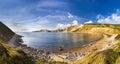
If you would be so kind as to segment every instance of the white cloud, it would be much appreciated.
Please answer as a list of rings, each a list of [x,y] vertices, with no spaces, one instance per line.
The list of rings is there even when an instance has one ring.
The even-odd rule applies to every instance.
[[[85,24],[92,23],[94,22],[90,20],[86,22],[85,23]]]
[[[112,15],[105,17],[101,15],[98,15],[97,18],[98,19],[97,22],[100,23],[109,23],[116,24],[120,24],[120,13],[119,15],[120,11],[117,10],[117,12],[112,14]]]
[[[68,12],[68,18],[73,18],[73,15],[72,14]]]
[[[34,19],[28,20],[18,20],[14,19],[10,18],[12,19],[6,18],[8,19],[2,19],[0,18],[1,21],[5,24],[11,29],[16,32],[21,32],[32,31],[36,30],[41,29],[41,25],[35,22],[31,22],[34,21]]]
[[[58,23],[56,29],[64,29],[72,25],[70,24],[64,24]]]
[[[15,17],[11,17],[13,16],[6,18],[5,16],[4,18],[0,17],[0,20],[6,24],[8,26],[14,31],[16,32],[31,31],[43,29],[56,29],[56,24],[57,26],[57,28],[62,28],[62,29],[72,25],[77,25],[78,23],[77,19],[78,20],[87,20],[85,19],[82,18],[82,19],[79,17],[75,16],[72,18],[68,18],[67,12],[66,15],[59,14],[55,15],[49,15],[36,17],[30,18],[23,18],[17,17],[19,18]],[[75,19],[77,20],[74,20]],[[71,22],[72,21],[74,22]]]
[[[72,25],[78,25],[78,21],[77,20],[73,20],[72,24],[73,23]]]
[[[57,29],[64,29],[66,26],[63,24],[58,23],[57,25]]]
[[[78,25],[78,21],[77,20],[73,20],[73,22],[69,24],[66,24],[58,23],[56,27],[58,29],[64,29],[70,26]]]

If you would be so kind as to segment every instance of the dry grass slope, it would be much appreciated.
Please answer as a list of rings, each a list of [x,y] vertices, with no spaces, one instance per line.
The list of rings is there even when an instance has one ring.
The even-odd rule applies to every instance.
[[[90,33],[94,32],[99,33],[112,34],[120,34],[120,24],[83,24],[85,25],[81,25],[71,26],[66,29],[65,32],[81,32],[85,33],[92,32]]]
[[[120,29],[120,24],[86,24],[82,25],[78,25],[69,27],[64,31],[69,32],[79,32],[88,33],[88,32],[92,33],[96,33],[109,34],[119,34],[115,39],[116,39],[117,44],[116,44],[111,48],[113,49],[109,49],[102,51],[97,52],[99,51],[97,51],[93,52],[87,56],[80,60],[78,60],[74,63],[79,64],[120,64]]]
[[[24,52],[16,48],[13,48],[11,47],[7,44],[5,44],[7,43],[2,40],[0,40],[0,64],[33,64],[33,61],[28,57],[27,56]]]
[[[11,30],[5,25],[1,22],[0,23],[0,64],[46,64],[44,63],[51,64],[66,64],[68,63],[60,62],[48,62],[36,59],[31,58],[26,55],[23,51],[17,48],[14,48],[12,47],[8,44],[7,43],[13,36],[15,33]]]

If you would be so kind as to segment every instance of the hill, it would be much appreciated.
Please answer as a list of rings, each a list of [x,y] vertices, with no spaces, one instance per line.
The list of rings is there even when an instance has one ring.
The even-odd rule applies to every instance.
[[[99,61],[99,64],[119,64],[120,62],[120,35],[119,35],[115,38],[117,42],[118,43],[114,45],[109,49],[108,49],[101,51],[97,51],[93,52],[82,59],[76,61],[75,63],[78,64],[98,64]]]
[[[89,32],[92,33],[98,33],[111,34],[120,34],[120,24],[85,24],[83,25],[77,25],[68,27],[65,31],[66,32],[76,32],[89,33]]]
[[[108,49],[100,51],[95,51],[90,53],[90,54],[79,60],[75,61],[75,64],[120,64],[120,24],[85,24],[83,25],[78,25],[69,27],[64,31],[67,32],[75,32],[90,33],[99,33],[111,35],[116,34],[118,34],[116,38],[115,36],[115,42],[117,43]]]
[[[8,43],[9,40],[13,37],[15,33],[4,24],[1,22],[0,23],[0,64],[33,64],[33,61],[28,57],[27,56],[24,52],[16,48],[11,47]]]
[[[58,64],[56,63],[61,64],[66,64],[68,63],[60,62],[49,62],[37,59],[35,59],[29,56],[24,52],[20,49],[19,48],[15,48],[13,47],[9,44],[8,43],[14,36],[15,34],[11,29],[1,22],[0,23],[0,64],[46,64],[44,63],[51,64]],[[19,40],[18,38],[17,40]]]
[[[99,61],[99,64],[119,64],[120,62],[120,24],[85,24],[83,25],[78,25],[69,27],[65,30],[63,31],[66,32],[73,32],[88,33],[100,33],[110,35],[117,34],[117,37],[115,38],[115,42],[117,42],[117,43],[108,49],[107,49],[100,51],[96,51],[92,52],[88,55],[81,59],[75,61],[75,64],[98,64]],[[8,43],[8,42],[15,34],[15,33],[2,23],[0,21],[0,64],[12,64],[10,63],[15,64],[46,64],[44,63],[53,64],[67,64],[63,62],[64,63],[60,62],[47,62],[42,60],[34,59],[30,57],[25,53],[21,50],[20,49],[11,47]]]
[[[4,40],[6,42],[10,40],[14,35],[15,33],[4,24],[1,22],[0,23],[0,39]]]

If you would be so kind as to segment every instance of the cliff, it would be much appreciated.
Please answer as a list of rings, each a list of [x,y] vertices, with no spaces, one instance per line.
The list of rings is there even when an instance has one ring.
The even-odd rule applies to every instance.
[[[33,64],[33,61],[28,57],[27,56],[24,52],[16,48],[11,47],[8,43],[15,34],[15,33],[4,24],[1,22],[0,23],[0,64]]]
[[[82,33],[80,32],[85,33],[99,33],[111,35],[116,34],[118,34],[116,38],[115,36],[115,41],[113,43],[117,42],[116,43],[116,44],[109,48],[101,51],[96,51],[92,52],[88,55],[83,58],[78,60],[73,63],[78,64],[119,64],[120,62],[120,24],[85,24],[83,25],[78,25],[69,27],[63,32],[78,32]]]
[[[98,33],[111,34],[120,34],[120,24],[85,24],[81,25],[77,25],[68,27],[64,32],[76,32],[89,33]]]
[[[109,48],[111,49],[107,49],[100,51],[95,51],[90,53],[90,54],[79,60],[75,61],[75,64],[98,64],[99,61],[99,64],[119,64],[120,62],[120,24],[85,24],[83,25],[78,25],[69,27],[65,30],[63,31],[66,32],[77,32],[92,33],[100,33],[109,35],[118,34],[116,38],[115,39],[116,44],[111,47]],[[6,26],[1,22],[0,23],[0,64],[12,64],[10,63],[15,64],[45,64],[43,63],[54,64],[58,63],[61,64],[65,64],[67,63],[55,62],[49,62],[49,63],[45,61],[37,60],[39,59],[34,59],[30,57],[28,57],[28,55],[21,50],[20,49],[11,47],[8,43],[12,42],[10,43],[16,42],[19,38],[16,39],[16,37],[17,37],[15,33]]]
[[[15,43],[18,43],[21,37],[21,36],[14,33],[11,29],[1,22],[0,23],[0,64],[46,64],[44,63],[51,64],[58,64],[56,63],[63,64],[67,64],[63,62],[49,62],[37,59],[35,59],[31,57],[22,50],[18,48],[15,48],[14,45],[16,46],[17,44]]]
[[[3,41],[7,42],[13,37],[15,33],[11,30],[4,24],[1,22],[0,23],[0,39],[5,40]]]

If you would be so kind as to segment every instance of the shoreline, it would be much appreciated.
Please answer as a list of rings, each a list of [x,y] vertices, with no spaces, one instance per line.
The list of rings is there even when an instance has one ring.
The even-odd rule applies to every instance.
[[[20,49],[23,51],[29,56],[34,59],[37,59],[49,62],[52,61],[56,61],[67,62],[73,64],[73,62],[84,57],[94,51],[101,51],[106,49],[108,48],[102,49],[107,45],[109,45],[109,47],[113,45],[113,43],[112,43],[114,39],[112,39],[116,36],[114,35],[112,35],[102,34],[102,36],[94,41],[90,42],[89,44],[83,45],[83,46],[72,49],[60,51],[58,52],[48,52],[44,50],[36,49],[37,48],[28,47],[28,46],[21,43],[22,42],[17,43],[20,45],[16,47]]]
[[[91,45],[91,43],[82,47],[77,48],[65,51],[64,51],[60,53],[56,54],[57,58],[52,58],[56,61],[60,61],[57,59],[59,58],[63,60],[59,60],[63,62],[67,62],[71,64],[72,64],[77,60],[79,60],[88,55],[92,52],[97,51],[102,51],[112,47],[112,45],[114,45],[115,44],[114,39],[117,35],[111,35],[103,34],[103,38],[98,40],[94,42],[93,41]]]
[[[92,41],[88,44],[83,45],[79,47],[76,47],[72,49],[67,50],[63,50],[62,53],[68,52],[72,52],[70,51],[74,52],[76,48],[77,49],[80,49],[85,47],[88,46],[92,45],[103,38],[104,38],[103,34],[101,34],[100,37],[95,40]]]

